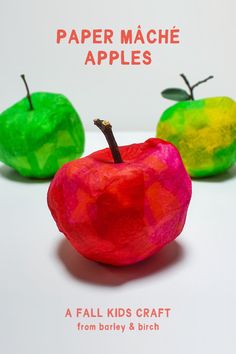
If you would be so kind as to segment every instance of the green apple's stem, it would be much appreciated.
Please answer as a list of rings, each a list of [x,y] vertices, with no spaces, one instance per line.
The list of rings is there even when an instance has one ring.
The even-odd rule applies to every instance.
[[[26,88],[27,94],[27,98],[29,102],[30,110],[33,110],[34,109],[31,98],[29,88],[26,81],[24,73],[23,75],[22,73],[21,78],[22,78]]]
[[[190,97],[191,100],[194,100],[194,97],[193,92],[196,87],[203,83],[207,82],[208,80],[213,78],[213,76],[212,75],[203,80],[202,80],[198,82],[192,86],[190,84],[188,80],[184,74],[180,74],[181,78],[182,77],[186,84],[189,89]]]
[[[192,87],[191,86],[188,80],[184,74],[180,74],[181,78],[182,77],[186,84],[189,89],[190,97],[191,100],[194,100]]]
[[[95,118],[94,123],[103,133],[104,134],[109,146],[115,163],[121,163],[123,162],[118,146],[112,131],[112,127],[109,121],[97,119],[96,120]]]

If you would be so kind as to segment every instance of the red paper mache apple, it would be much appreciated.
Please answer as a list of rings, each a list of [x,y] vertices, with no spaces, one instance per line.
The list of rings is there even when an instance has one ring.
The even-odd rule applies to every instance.
[[[118,147],[112,132],[112,127],[108,121],[96,119],[94,122],[104,134],[110,147],[93,153],[89,156],[72,161],[64,165],[56,174],[49,188],[48,195],[48,205],[60,231],[64,233],[75,249],[86,258],[99,262],[118,266],[136,263],[152,255],[177,237],[184,227],[187,211],[191,197],[191,181],[186,171],[178,151],[171,143],[155,138],[151,138],[142,143]]]

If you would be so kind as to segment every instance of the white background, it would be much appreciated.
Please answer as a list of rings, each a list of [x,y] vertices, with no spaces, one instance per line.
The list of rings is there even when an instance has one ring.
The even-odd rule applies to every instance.
[[[235,24],[236,2],[232,0],[188,0],[168,1],[148,0],[144,1],[128,0],[102,0],[96,1],[86,0],[59,0],[55,1],[43,0],[38,1],[32,0],[1,0],[0,16],[1,53],[0,58],[0,112],[25,95],[24,87],[19,75],[25,72],[31,91],[47,91],[63,93],[70,99],[80,114],[87,129],[95,129],[91,120],[95,117],[110,120],[118,130],[155,130],[157,122],[164,109],[170,106],[171,102],[161,98],[160,93],[163,89],[173,86],[184,87],[184,83],[178,74],[184,72],[192,83],[213,74],[216,78],[196,89],[196,97],[219,96],[225,95],[235,98],[236,73],[235,68],[236,57],[235,48],[236,29]],[[109,46],[100,45],[87,46],[65,45],[59,46],[55,44],[56,28],[70,29],[93,28],[113,28],[116,34],[120,28],[136,29],[139,24],[145,29],[178,27],[180,31],[181,44],[172,46],[152,46],[153,62],[150,66],[130,67],[117,64],[92,67],[83,65],[88,50],[106,49],[110,50]],[[110,49],[119,49],[118,39]]]
[[[152,258],[133,267],[115,268],[99,265],[85,260],[74,251],[59,233],[46,205],[46,195],[49,183],[33,181],[22,178],[2,164],[0,170],[0,210],[1,214],[0,257],[1,298],[0,307],[0,351],[5,354],[60,354],[123,353],[200,354],[231,354],[235,352],[235,318],[236,314],[235,261],[236,240],[235,235],[235,168],[222,176],[193,182],[193,196],[185,228],[180,238]],[[140,130],[135,132],[116,133],[119,144],[125,144],[141,141],[153,135],[160,113],[171,104],[160,97],[160,91],[169,86],[184,86],[178,75],[184,71],[193,83],[211,74],[216,78],[196,90],[196,97],[228,95],[235,98],[235,22],[236,4],[233,0],[217,1],[123,1],[51,1],[9,0],[1,3],[0,16],[1,51],[0,60],[0,112],[26,94],[19,75],[25,73],[32,91],[47,91],[64,93],[78,110],[87,130],[94,129],[92,122],[93,117],[110,119],[117,131]],[[89,47],[69,46],[56,46],[55,41],[55,32],[58,27],[73,28],[136,28],[140,24],[145,28],[170,28],[175,25],[181,29],[181,45],[153,47],[153,62],[152,66],[130,67],[115,66],[87,67],[82,64]],[[68,305],[72,308],[84,306],[91,307],[169,307],[173,309],[170,319],[161,322],[161,330],[157,333],[77,333],[75,325],[76,321],[63,318]],[[90,132],[87,136],[86,154],[105,146],[104,137]]]

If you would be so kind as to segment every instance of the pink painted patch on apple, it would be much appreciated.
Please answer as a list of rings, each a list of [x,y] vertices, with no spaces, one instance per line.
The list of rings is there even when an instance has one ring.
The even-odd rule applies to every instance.
[[[110,149],[104,149],[93,153],[89,156],[72,161],[63,166],[56,174],[49,188],[48,195],[48,205],[60,231],[64,234],[77,251],[86,258],[99,262],[115,265],[127,265],[141,261],[152,255],[177,237],[181,232],[184,226],[187,212],[191,197],[191,181],[186,171],[178,151],[172,144],[156,138],[152,138],[142,143],[129,145],[118,148],[122,162],[114,163],[114,156]]]

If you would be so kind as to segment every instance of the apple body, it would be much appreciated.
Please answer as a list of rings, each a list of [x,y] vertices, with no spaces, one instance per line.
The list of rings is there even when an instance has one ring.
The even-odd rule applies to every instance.
[[[172,142],[179,150],[186,168],[189,173],[192,177],[204,177],[218,174],[224,172],[236,162],[236,102],[228,97],[215,97],[192,101],[185,101],[177,103],[166,110],[161,117],[157,127],[157,136],[162,139]]]
[[[159,139],[152,138],[143,143],[119,147],[124,163],[114,163],[110,149],[100,150],[86,157],[72,161],[63,166],[56,174],[50,185],[48,192],[48,205],[60,231],[65,235],[77,251],[87,258],[98,262],[115,265],[126,265],[138,262],[150,256],[177,237],[181,232],[185,223],[186,215],[191,197],[191,180],[186,171],[179,153],[173,145]]]
[[[0,114],[0,161],[13,168],[19,172],[23,176],[39,178],[45,178],[53,176],[58,169],[65,163],[80,156],[83,152],[84,148],[84,130],[79,115],[66,97],[60,94],[42,92],[32,93],[31,97],[34,109],[29,111],[29,103],[26,97]]]

